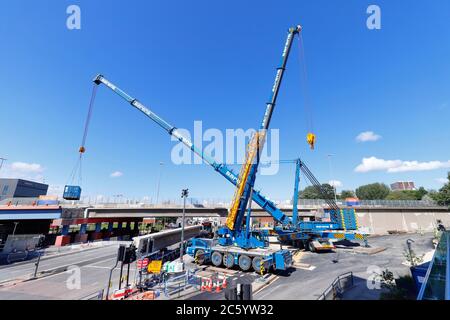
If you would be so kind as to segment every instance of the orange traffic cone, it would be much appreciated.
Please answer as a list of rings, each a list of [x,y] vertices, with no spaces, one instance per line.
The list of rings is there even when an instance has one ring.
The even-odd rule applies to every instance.
[[[202,278],[201,281],[202,279],[201,284],[200,291],[204,291],[205,289],[205,283]]]
[[[216,293],[220,293],[221,291],[221,287],[219,283],[219,278],[216,283],[216,290],[215,291]]]
[[[208,292],[212,292],[212,281],[210,278],[209,283],[207,289]]]
[[[227,288],[227,279],[225,276],[222,283],[222,287],[223,289]]]

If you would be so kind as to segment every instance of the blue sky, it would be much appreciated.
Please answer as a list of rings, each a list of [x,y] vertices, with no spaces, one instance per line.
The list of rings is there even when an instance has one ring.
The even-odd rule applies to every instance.
[[[0,176],[28,177],[49,183],[56,189],[66,183],[77,157],[94,76],[101,73],[177,127],[192,130],[195,120],[202,120],[204,129],[253,128],[260,124],[289,26],[301,23],[304,28],[303,35],[314,131],[317,135],[316,150],[310,151],[305,141],[308,115],[303,104],[298,46],[295,42],[271,126],[280,130],[280,159],[291,159],[301,156],[320,181],[337,180],[343,184],[338,189],[352,189],[364,183],[411,180],[428,188],[438,189],[442,185],[438,180],[446,177],[450,158],[448,120],[450,116],[450,4],[447,0],[423,1],[194,1],[5,1],[0,2],[0,33],[3,45],[0,54],[0,156],[8,159],[0,172]],[[155,196],[160,162],[164,162],[161,184],[160,199],[178,198],[181,188],[189,187],[194,198],[231,198],[234,188],[206,165],[173,165],[170,156],[174,144],[166,133],[103,86],[98,92],[83,162],[83,195],[107,195],[122,194],[129,197]],[[294,166],[283,164],[277,176],[258,176],[257,187],[272,199],[286,199],[292,196]],[[380,5],[382,30],[368,30],[366,9],[371,4]],[[71,3],[81,7],[81,30],[68,30],[66,9]],[[376,141],[358,142],[355,137],[368,130],[382,137]],[[377,158],[366,163],[367,172],[355,172],[363,158]],[[326,154],[333,154],[331,179]],[[117,170],[123,175],[113,178],[109,175]]]

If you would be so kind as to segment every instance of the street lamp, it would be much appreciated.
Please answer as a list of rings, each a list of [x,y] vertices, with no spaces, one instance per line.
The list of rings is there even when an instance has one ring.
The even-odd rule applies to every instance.
[[[185,219],[185,213],[186,199],[188,196],[189,190],[187,189],[182,189],[181,197],[183,198],[183,202],[182,221],[181,242],[180,253],[180,260],[182,264],[183,262],[183,255],[184,237]]]
[[[14,222],[14,227],[12,235],[13,238],[14,236],[16,231],[17,225],[20,223],[18,222]]]
[[[7,159],[0,157],[0,171],[3,165],[3,162],[7,160]]]
[[[162,170],[162,166],[165,164],[162,162],[160,162],[159,165],[160,165],[158,181],[157,186],[157,191],[156,202],[155,204],[157,205],[159,200],[160,184]]]
[[[327,157],[328,157],[329,167],[330,183],[332,179],[332,174],[331,161],[331,157],[335,155],[333,154],[328,154]],[[337,202],[336,187],[336,183],[335,180],[332,187],[333,187],[335,201]]]

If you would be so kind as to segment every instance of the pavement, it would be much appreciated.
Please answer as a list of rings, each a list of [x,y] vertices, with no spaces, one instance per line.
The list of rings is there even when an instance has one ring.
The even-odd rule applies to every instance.
[[[271,285],[254,295],[255,300],[265,299],[286,300],[315,300],[328,288],[336,277],[347,272],[354,272],[355,286],[344,295],[344,299],[353,300],[369,300],[378,299],[381,290],[368,288],[367,281],[373,274],[371,270],[383,270],[388,269],[397,276],[409,274],[409,268],[401,263],[405,261],[406,239],[414,239],[413,249],[418,256],[434,249],[432,242],[433,234],[422,235],[416,234],[404,234],[400,235],[389,235],[370,238],[369,244],[374,247],[383,247],[387,250],[371,254],[356,253],[352,248],[338,249],[334,252],[320,253],[303,252],[301,262],[315,267],[310,269],[302,268],[296,268],[286,273],[279,273],[279,279]]]

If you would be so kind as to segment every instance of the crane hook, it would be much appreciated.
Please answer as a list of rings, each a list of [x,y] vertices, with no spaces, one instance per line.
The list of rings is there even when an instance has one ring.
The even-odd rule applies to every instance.
[[[307,142],[310,146],[311,150],[314,150],[314,146],[316,141],[316,135],[310,132],[307,135]]]

